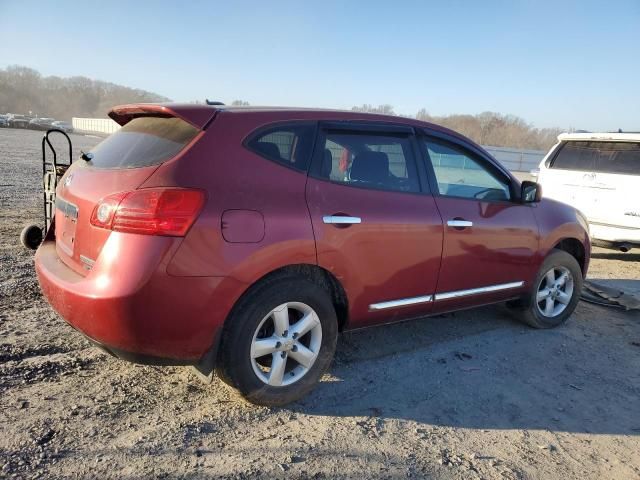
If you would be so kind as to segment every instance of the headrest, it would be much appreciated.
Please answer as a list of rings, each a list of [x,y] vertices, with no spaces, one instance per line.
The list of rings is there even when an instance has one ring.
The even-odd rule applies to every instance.
[[[330,178],[332,172],[333,162],[333,157],[331,151],[325,147],[324,151],[324,155],[322,165],[321,174],[323,178]]]
[[[282,159],[279,148],[275,143],[269,142],[260,141],[255,144],[258,151],[264,154],[269,157],[276,159]]]
[[[386,184],[389,179],[389,159],[386,153],[370,151],[365,151],[356,155],[353,161],[350,173],[350,178],[354,180]]]

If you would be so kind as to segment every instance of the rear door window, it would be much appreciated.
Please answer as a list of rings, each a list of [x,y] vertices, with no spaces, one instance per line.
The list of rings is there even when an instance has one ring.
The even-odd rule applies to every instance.
[[[177,155],[182,149],[192,141],[199,132],[197,128],[181,119],[173,117],[140,117],[133,119],[98,145],[91,151],[93,158],[88,164],[94,167],[107,169],[124,168],[134,168],[161,164]]]
[[[325,135],[323,144],[319,146],[322,152],[321,177],[341,184],[376,189],[406,192],[418,192],[420,189],[410,137],[406,135],[399,135],[369,132],[354,133],[338,130],[334,131],[328,130]]]

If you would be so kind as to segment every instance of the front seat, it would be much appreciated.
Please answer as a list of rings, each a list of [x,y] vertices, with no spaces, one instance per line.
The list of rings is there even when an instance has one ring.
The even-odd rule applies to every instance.
[[[321,176],[324,178],[330,179],[333,167],[333,159],[331,151],[325,147],[321,171]]]
[[[389,159],[387,154],[383,152],[365,151],[357,154],[353,160],[350,175],[351,180],[372,183],[387,186],[390,180],[389,173]]]

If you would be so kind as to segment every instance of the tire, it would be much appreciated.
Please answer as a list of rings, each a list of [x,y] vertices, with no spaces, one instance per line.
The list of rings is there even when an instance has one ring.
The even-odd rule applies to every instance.
[[[43,231],[39,226],[35,225],[29,225],[24,227],[20,235],[20,240],[23,246],[29,249],[36,250],[41,243],[43,239]]]
[[[516,311],[520,320],[535,328],[545,329],[557,327],[565,322],[574,311],[580,298],[583,282],[582,271],[576,259],[567,252],[554,249],[547,257],[541,265],[529,295],[518,303],[508,305]],[[550,271],[554,271],[554,282],[547,276]],[[548,285],[557,285],[555,290]],[[563,276],[567,277],[561,286]],[[553,302],[552,308],[547,308]]]
[[[286,276],[266,281],[248,292],[234,309],[226,322],[216,369],[219,377],[226,383],[238,390],[245,399],[254,404],[268,406],[280,406],[299,400],[312,390],[329,367],[335,352],[338,329],[337,317],[329,294],[319,286],[300,276]],[[296,360],[302,359],[306,366]]]

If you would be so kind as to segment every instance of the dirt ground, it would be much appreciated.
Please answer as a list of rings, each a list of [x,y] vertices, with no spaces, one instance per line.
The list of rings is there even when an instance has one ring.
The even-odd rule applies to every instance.
[[[318,388],[306,399],[287,408],[260,408],[244,403],[217,379],[210,385],[201,384],[188,369],[136,366],[104,355],[57,317],[39,293],[32,265],[34,257],[17,243],[23,224],[40,220],[40,132],[0,129],[0,478],[208,478],[336,478],[411,477],[512,479],[561,478],[565,479],[640,478],[640,315],[581,302],[568,324],[551,331],[536,331],[516,322],[500,305],[342,335],[335,363]],[[590,276],[636,288],[640,282],[640,252],[625,254],[595,249]],[[89,147],[99,139],[73,135],[76,148]]]

